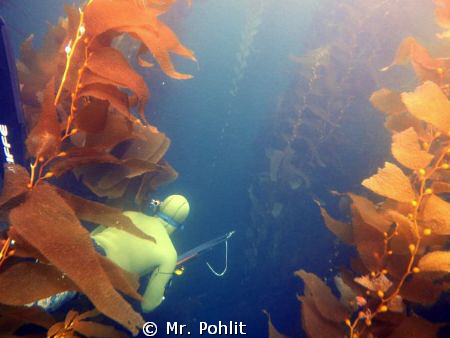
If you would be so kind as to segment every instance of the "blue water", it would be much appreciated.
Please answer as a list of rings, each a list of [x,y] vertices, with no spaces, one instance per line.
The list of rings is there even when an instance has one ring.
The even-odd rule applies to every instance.
[[[328,16],[333,9],[321,15],[320,1],[276,0],[194,0],[190,9],[180,0],[162,19],[171,26],[185,46],[194,50],[199,63],[173,58],[178,71],[192,74],[195,78],[185,81],[172,80],[158,71],[144,72],[152,95],[145,111],[149,121],[170,137],[172,143],[165,158],[179,172],[179,179],[167,186],[162,186],[155,196],[160,198],[173,193],[184,194],[190,202],[191,212],[183,231],[174,234],[173,239],[178,252],[184,252],[203,242],[232,230],[237,231],[229,243],[228,272],[222,277],[215,277],[205,265],[206,260],[220,271],[224,265],[224,247],[220,246],[186,266],[184,274],[173,279],[163,304],[145,318],[163,326],[169,321],[188,325],[195,333],[200,321],[216,324],[234,321],[245,323],[247,337],[267,337],[267,318],[261,310],[270,311],[273,322],[282,333],[295,337],[304,337],[300,321],[300,306],[295,296],[302,293],[302,284],[292,273],[301,268],[325,278],[330,285],[339,266],[347,264],[351,250],[339,243],[325,227],[313,198],[320,198],[333,215],[340,215],[337,202],[328,194],[328,190],[361,191],[360,182],[377,168],[389,155],[389,138],[382,126],[383,118],[370,108],[367,99],[378,84],[364,75],[369,67],[378,68],[389,63],[401,36],[393,34],[385,43],[387,52],[375,55],[374,64],[366,65],[373,36],[360,34],[359,61],[352,64],[358,82],[358,92],[353,92],[362,111],[348,111],[340,122],[338,131],[342,142],[328,153],[321,147],[323,158],[332,158],[338,150],[339,165],[308,171],[313,186],[295,191],[280,185],[276,191],[268,189],[257,179],[270,167],[265,151],[270,147],[276,148],[284,142],[276,136],[277,119],[288,119],[279,110],[296,100],[298,81],[298,66],[289,59],[293,55],[304,55],[307,51],[321,46],[321,41],[311,40],[312,31],[319,40],[322,26],[326,42],[330,29],[320,18]],[[35,45],[39,44],[46,30],[46,22],[54,23],[63,13],[63,0],[23,0],[19,1],[0,1],[0,12],[10,24],[16,55],[21,42],[30,32],[35,34]],[[269,218],[274,201],[284,204],[282,221]],[[262,207],[258,210],[251,200],[249,190],[255,194]],[[250,43],[244,44],[245,32],[253,34]],[[237,55],[244,53],[240,61]]]

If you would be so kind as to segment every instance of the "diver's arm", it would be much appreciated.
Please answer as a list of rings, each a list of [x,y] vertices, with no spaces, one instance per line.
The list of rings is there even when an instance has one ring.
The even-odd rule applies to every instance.
[[[177,256],[175,249],[171,250],[167,250],[164,254],[164,258],[160,265],[153,272],[148,283],[147,287],[143,296],[142,305],[142,310],[145,312],[153,311],[152,310],[159,306],[163,299],[164,295],[165,287],[171,278],[176,266]]]

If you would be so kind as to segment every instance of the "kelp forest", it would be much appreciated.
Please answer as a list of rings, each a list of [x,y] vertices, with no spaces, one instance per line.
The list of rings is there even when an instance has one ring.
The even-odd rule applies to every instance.
[[[139,300],[137,277],[127,273],[94,250],[88,231],[80,222],[87,222],[120,228],[136,236],[152,240],[137,228],[115,207],[79,197],[58,186],[58,179],[70,170],[96,196],[109,198],[116,207],[123,207],[123,201],[133,195],[132,203],[138,208],[144,204],[150,193],[160,185],[174,180],[178,173],[163,159],[171,140],[147,121],[143,112],[151,93],[141,75],[131,67],[126,55],[111,46],[124,33],[140,43],[134,57],[141,67],[159,66],[164,73],[175,79],[189,79],[191,75],[178,72],[173,66],[169,53],[174,53],[191,60],[196,61],[193,52],[184,46],[173,32],[159,17],[168,10],[175,1],[90,0],[81,9],[66,5],[66,17],[50,28],[41,47],[33,47],[33,35],[23,42],[17,64],[28,135],[26,141],[27,152],[32,161],[30,169],[16,165],[6,165],[3,191],[0,197],[1,215],[9,226],[2,239],[0,275],[1,331],[3,336],[11,337],[22,325],[32,323],[45,329],[47,337],[90,336],[103,337],[128,336],[112,327],[92,320],[101,313],[137,335],[145,322],[122,295]],[[65,319],[57,323],[52,316],[34,307],[23,306],[67,290],[80,291],[89,298],[95,308],[82,313],[69,311]],[[152,55],[156,65],[148,60],[148,55]]]
[[[248,269],[260,278],[269,274],[273,276],[267,290],[292,287],[295,282],[278,262],[283,261],[305,287],[296,295],[300,304],[301,325],[308,337],[427,337],[446,336],[438,331],[448,324],[448,315],[442,313],[433,321],[425,314],[446,302],[448,312],[449,268],[448,236],[450,232],[450,214],[448,173],[450,123],[448,45],[448,31],[450,24],[450,2],[445,0],[416,4],[408,9],[409,4],[396,1],[367,2],[363,1],[342,2],[336,11],[322,11],[318,19],[325,24],[312,33],[311,45],[303,55],[291,55],[290,60],[298,66],[298,73],[290,92],[280,96],[272,126],[268,128],[261,156],[266,156],[266,169],[257,176],[249,189],[254,227],[246,234],[256,239],[247,252],[250,262]],[[269,337],[299,336],[300,328],[287,325],[277,327],[275,307],[269,318]],[[317,238],[315,216],[310,213],[313,203],[320,212],[324,224],[336,238]],[[317,259],[320,247],[330,251],[329,267],[319,268],[310,262]],[[307,242],[315,243],[310,250],[297,248]],[[339,253],[350,248],[354,251],[343,259]],[[314,269],[324,276],[335,276],[323,279],[308,271]],[[260,259],[268,262],[258,275]],[[312,252],[305,258],[304,252]]]
[[[273,107],[254,142],[255,163],[244,196],[236,196],[240,203],[249,203],[244,228],[235,231],[243,247],[235,248],[232,278],[218,285],[232,284],[229,300],[236,312],[257,311],[270,338],[290,337],[407,338],[445,337],[449,331],[450,245],[450,0],[403,1],[326,0],[314,2],[310,29],[283,60],[290,68],[288,87],[274,89]],[[157,190],[178,178],[177,166],[169,164],[167,153],[171,142],[146,109],[149,102],[158,101],[158,88],[151,88],[147,76],[159,73],[189,87],[192,75],[182,71],[184,63],[197,63],[196,54],[181,42],[165,18],[173,11],[176,0],[87,0],[79,7],[66,4],[64,17],[52,24],[38,47],[32,34],[22,42],[16,62],[27,135],[25,142],[28,167],[6,163],[0,202],[0,251],[0,337],[118,337],[137,336],[146,320],[133,304],[141,301],[138,276],[127,272],[95,250],[89,233],[98,225],[117,228],[152,242],[157,240],[141,231],[122,211],[129,210],[145,211]],[[258,35],[280,6],[267,0],[254,1],[238,38],[237,55],[226,95],[230,101],[223,103],[225,122],[218,137],[221,148],[236,121],[229,121],[246,92],[255,57],[263,55],[258,41],[268,50],[274,44]],[[76,308],[69,303],[57,315],[30,304],[66,291],[75,291],[84,296]],[[213,296],[185,295],[177,304],[180,317],[197,321],[192,304],[215,305]],[[269,66],[257,68],[258,76],[270,76]],[[195,10],[191,0],[179,0],[188,11]],[[206,165],[216,170],[217,151]],[[231,167],[240,162],[226,158]],[[174,56],[184,61],[175,67]]]

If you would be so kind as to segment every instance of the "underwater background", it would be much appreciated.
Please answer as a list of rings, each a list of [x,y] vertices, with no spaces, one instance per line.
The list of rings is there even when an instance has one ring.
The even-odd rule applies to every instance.
[[[193,0],[190,8],[185,0],[178,0],[161,19],[173,29],[183,44],[195,52],[197,63],[173,57],[177,71],[194,75],[192,79],[180,81],[167,76],[156,67],[138,71],[149,85],[151,96],[144,110],[148,121],[169,137],[172,144],[164,157],[180,175],[174,182],[160,187],[151,197],[161,199],[170,194],[182,194],[189,200],[191,211],[183,229],[172,236],[178,254],[232,230],[236,231],[228,243],[228,270],[221,278],[213,275],[206,266],[206,261],[220,272],[225,265],[225,247],[220,245],[186,265],[182,276],[174,276],[163,303],[155,311],[144,316],[145,320],[161,323],[176,321],[196,328],[200,321],[211,323],[235,321],[245,324],[247,337],[269,337],[266,310],[278,331],[289,337],[306,337],[301,320],[301,307],[297,297],[303,293],[303,282],[293,273],[300,268],[318,275],[338,295],[332,279],[357,251],[340,241],[325,226],[318,204],[325,207],[332,216],[348,222],[349,199],[334,196],[330,191],[365,193],[360,181],[372,175],[390,158],[391,135],[384,127],[384,116],[371,105],[369,98],[374,91],[382,87],[394,87],[403,91],[413,91],[417,83],[410,66],[393,68],[389,74],[378,71],[391,63],[400,42],[407,36],[414,36],[421,41],[431,41],[440,28],[434,23],[433,0],[349,1],[315,0]],[[47,30],[47,23],[55,24],[60,16],[64,16],[64,3],[82,6],[82,1],[34,0],[0,1],[0,14],[9,26],[16,58],[22,42],[32,33],[34,46],[39,46]],[[419,310],[429,321],[450,322],[448,296],[444,295],[436,309]],[[73,178],[64,176],[63,187],[90,196]],[[448,44],[438,51],[448,51]]]

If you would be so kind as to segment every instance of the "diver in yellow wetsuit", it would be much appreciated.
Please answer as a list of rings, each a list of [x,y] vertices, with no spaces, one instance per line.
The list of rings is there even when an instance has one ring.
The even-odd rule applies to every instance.
[[[171,195],[160,203],[158,212],[152,217],[139,212],[129,211],[124,212],[139,229],[156,240],[156,243],[133,235],[120,229],[111,227],[95,230],[90,236],[105,252],[107,257],[126,271],[143,275],[152,272],[142,300],[142,308],[144,312],[151,311],[161,304],[164,297],[165,286],[169,281],[176,267],[177,257],[176,251],[169,236],[187,218],[189,211],[189,203],[182,195]]]

